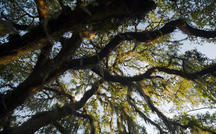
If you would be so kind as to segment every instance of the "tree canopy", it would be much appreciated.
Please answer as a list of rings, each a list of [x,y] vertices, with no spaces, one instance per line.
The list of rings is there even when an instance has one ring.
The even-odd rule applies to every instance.
[[[149,133],[172,134],[216,134],[216,64],[214,59],[210,59],[199,51],[195,49],[184,52],[180,49],[187,43],[205,46],[207,42],[215,46],[216,30],[216,3],[212,0],[192,0],[188,1],[182,0],[0,0],[0,129],[0,134],[41,134],[45,133],[54,134],[100,134],[145,134]]]

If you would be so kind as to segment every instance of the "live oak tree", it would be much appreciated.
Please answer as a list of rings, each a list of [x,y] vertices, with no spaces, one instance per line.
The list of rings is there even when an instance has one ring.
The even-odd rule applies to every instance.
[[[0,134],[60,133],[68,134],[83,133],[105,133],[134,134],[147,133],[152,130],[156,133],[199,133],[212,134],[216,133],[216,114],[214,110],[216,101],[216,66],[215,62],[196,50],[190,50],[183,53],[180,49],[182,45],[188,42],[205,45],[206,41],[214,45],[216,35],[215,26],[216,3],[211,0],[200,1],[194,0],[189,1],[175,0],[95,0],[1,0],[0,9],[1,13],[0,24],[1,39],[0,50]],[[199,113],[201,109],[206,109],[211,112]],[[182,33],[182,37],[175,37],[176,33]],[[156,129],[150,130],[148,126],[152,126]]]

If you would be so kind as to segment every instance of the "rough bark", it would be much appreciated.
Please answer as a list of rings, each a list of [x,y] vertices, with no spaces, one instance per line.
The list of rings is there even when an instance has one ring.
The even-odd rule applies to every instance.
[[[81,100],[75,103],[72,103],[66,104],[62,107],[59,107],[53,110],[49,111],[40,112],[34,115],[20,126],[11,128],[0,132],[0,134],[32,134],[36,131],[42,127],[60,119],[64,117],[69,115],[73,115],[89,119],[91,124],[92,134],[94,134],[95,130],[93,123],[93,118],[92,120],[91,116],[78,113],[75,111],[83,107],[88,100],[93,96],[99,87],[103,82],[101,79],[93,84],[91,89],[86,92],[83,96]]]
[[[100,52],[93,56],[89,57],[84,57],[79,59],[75,59],[65,63],[64,66],[63,68],[62,66],[62,70],[65,70],[66,68],[75,69],[81,69],[90,68],[96,64],[97,64],[99,60],[103,59],[105,57],[112,51],[117,47],[118,47],[121,42],[127,40],[125,41],[130,41],[132,40],[140,42],[147,42],[152,41],[158,38],[171,33],[178,28],[186,34],[198,37],[208,38],[212,38],[216,37],[216,31],[209,31],[201,30],[194,28],[187,24],[185,20],[181,19],[176,20],[172,21],[171,21],[167,23],[161,28],[157,30],[152,31],[134,32],[128,32],[119,34],[112,38],[110,41]]]
[[[63,64],[66,60],[70,59],[77,48],[79,48],[80,45],[82,40],[81,39],[79,36],[79,35],[74,34],[72,38],[68,40],[68,41],[65,45],[65,46],[53,60],[48,61],[34,70],[30,75],[25,81],[18,85],[18,87],[13,90],[9,92],[4,96],[6,108],[7,111],[13,111],[16,107],[20,105],[29,97],[36,92],[38,87],[54,78],[59,72],[58,70]],[[1,113],[0,112],[1,117],[5,116],[5,114]]]
[[[146,42],[154,40],[160,37],[173,32],[174,30],[178,28],[186,34],[199,37],[208,38],[212,38],[216,36],[216,31],[206,31],[197,29],[187,24],[185,20],[180,19],[178,20],[170,21],[160,29],[152,31],[136,32],[128,32],[117,35],[98,53],[96,55],[89,57],[85,57],[78,59],[71,59],[74,53],[81,43],[82,39],[77,36],[73,36],[63,48],[57,56],[52,60],[47,60],[36,67],[35,69],[26,80],[13,90],[7,93],[4,97],[3,103],[0,103],[0,107],[5,107],[5,111],[12,111],[19,106],[29,97],[36,92],[38,87],[48,82],[57,75],[62,73],[69,69],[83,69],[87,68],[91,69],[101,60],[117,47],[122,41],[129,40],[127,41],[135,40],[139,42]],[[48,21],[48,32],[55,40],[60,35],[69,30],[72,31],[78,32],[82,31],[81,27],[87,24],[94,24],[92,23],[100,24],[101,27],[94,27],[95,31],[103,30],[103,25],[101,25],[101,20],[108,20],[112,18],[120,18],[125,19],[143,16],[149,11],[155,7],[155,4],[151,1],[134,0],[134,2],[126,0],[126,4],[119,4],[123,1],[116,1],[112,0],[113,3],[108,6],[102,5],[104,6],[92,7],[91,6],[85,7],[90,11],[91,15],[79,8],[72,11],[70,9],[65,12],[65,11],[56,18]],[[49,40],[45,33],[43,27],[40,25],[30,30],[27,34],[26,34],[16,41],[9,42],[0,46],[0,64],[6,64],[14,59],[18,56],[23,54],[26,52],[36,48],[41,48]],[[92,90],[87,92],[81,100],[75,104],[65,105],[64,107],[50,111],[38,113],[20,127],[10,129],[2,132],[15,133],[33,133],[41,127],[51,122],[59,119],[71,113],[71,109],[76,110],[82,107],[95,91]],[[194,73],[187,73],[176,70],[163,67],[155,67],[150,69],[142,75],[132,77],[116,76],[111,75],[104,70],[103,74],[97,70],[93,70],[104,78],[105,80],[110,81],[119,82],[124,84],[130,81],[139,81],[147,78],[151,78],[151,74],[155,72],[156,70],[170,74],[178,75],[185,78],[192,80],[204,75],[212,73],[216,68],[215,65]],[[4,117],[6,114],[4,110],[0,112],[0,117]],[[126,9],[131,12],[125,12]],[[154,107],[152,111],[155,111]],[[148,101],[148,96],[146,100]]]
[[[139,75],[131,76],[120,76],[109,74],[111,73],[107,70],[103,68],[97,66],[92,69],[92,71],[93,71],[104,79],[104,80],[114,82],[118,82],[124,85],[126,85],[131,82],[136,82],[141,81],[145,79],[150,79],[158,77],[159,76],[153,76],[151,75],[157,72],[161,72],[165,73],[182,77],[189,80],[194,80],[198,79],[203,76],[208,75],[214,75],[214,73],[216,70],[216,64],[212,64],[214,65],[211,65],[202,69],[202,70],[194,72],[185,72],[181,70],[169,69],[171,68],[163,67],[154,67],[150,68],[144,73]]]
[[[65,46],[72,47],[72,48],[65,47],[56,57],[53,61],[49,62],[39,69],[34,72],[22,83],[14,90],[6,95],[5,100],[6,105],[9,111],[11,111],[24,102],[26,98],[30,96],[37,87],[49,81],[58,74],[62,73],[69,69],[79,69],[92,68],[101,60],[105,57],[119,45],[121,41],[128,40],[136,40],[140,42],[150,41],[155,39],[159,37],[170,33],[174,31],[177,27],[184,29],[180,26],[187,24],[184,20],[176,20],[168,23],[164,25],[161,29],[153,31],[138,32],[132,32],[124,33],[117,35],[112,39],[110,41],[99,53],[93,56],[76,59],[69,60],[72,53],[66,53],[65,50],[70,51],[70,48],[73,52],[73,46],[69,44]],[[194,74],[188,73],[184,73],[180,71],[176,70],[168,69],[164,67],[159,67],[153,69],[158,70],[164,72],[181,76],[188,79],[195,79],[192,77],[195,77],[207,74],[215,70],[215,66],[212,66]],[[213,31],[207,31],[197,30],[207,33],[211,33],[210,36],[204,36],[209,38],[214,37]],[[136,76],[136,79],[143,79],[143,77],[150,76],[146,75],[140,76]],[[109,76],[111,81],[116,81],[115,79],[116,77]],[[202,34],[198,36],[202,37]],[[132,78],[128,78],[129,81]],[[16,100],[12,99],[16,97]],[[64,60],[61,59],[64,58]]]
[[[67,63],[71,63],[69,59],[72,59],[73,54],[80,44],[82,40],[77,36],[73,36],[71,40],[66,41],[66,45],[62,44],[62,48],[58,55],[52,60],[46,61],[48,62],[43,63],[44,65],[34,70],[27,79],[16,88],[5,95],[5,102],[6,107],[5,111],[13,111],[16,107],[20,105],[38,89],[36,88],[40,86],[45,83],[51,80],[57,75],[62,73],[67,70],[76,67],[77,65],[84,66],[81,64],[82,60],[75,61],[75,66],[67,66]],[[49,34],[53,35],[58,35],[59,32],[67,30],[74,26],[76,28],[78,24],[85,24],[110,18],[122,16],[126,19],[129,15],[136,16],[140,16],[145,15],[147,11],[149,11],[155,7],[154,3],[150,2],[150,3],[141,2],[142,7],[149,6],[145,8],[135,12],[133,7],[125,5],[121,7],[122,9],[127,8],[132,11],[132,14],[128,14],[122,10],[119,10],[119,5],[113,1],[112,8],[100,6],[98,8],[86,7],[92,12],[92,16],[86,15],[86,13],[80,13],[80,9],[74,10],[61,15],[55,20],[51,20],[48,24]],[[34,29],[22,37],[23,41],[20,41],[25,44],[16,46],[8,44],[2,46],[1,51],[4,52],[8,52],[15,51],[19,49],[23,49],[25,47],[29,47],[28,43],[32,43],[37,44],[42,39],[47,42],[45,34],[42,27],[40,26]],[[90,64],[94,64],[99,61],[98,56],[94,56],[89,60],[88,58]],[[105,48],[100,52],[106,52],[100,58],[105,57],[110,51],[103,51],[107,48]],[[112,40],[110,44],[116,44],[115,40],[119,38],[118,36]],[[0,118],[5,116],[4,112],[0,113]],[[107,15],[102,15],[105,7]],[[2,58],[6,56],[2,53]],[[109,50],[110,46],[108,44],[108,50]],[[8,57],[11,57],[10,53]],[[0,60],[1,62],[1,57]]]
[[[130,18],[139,17],[145,16],[146,12],[150,11],[156,7],[155,3],[152,1],[143,1],[139,0],[131,1],[126,1],[126,4],[118,4],[125,1],[116,1],[110,0],[113,2],[109,6],[103,5],[96,6],[90,5],[86,7],[81,8],[77,8],[72,11],[69,7],[65,7],[62,13],[56,18],[49,20],[47,24],[47,29],[48,31],[44,31],[44,26],[40,25],[33,28],[26,34],[16,41],[12,41],[1,45],[0,48],[0,64],[6,64],[14,60],[19,56],[29,51],[40,48],[44,45],[41,45],[48,40],[47,33],[48,32],[49,36],[55,39],[60,37],[57,37],[61,35],[65,32],[70,31],[77,32],[81,32],[83,27],[88,24],[92,24],[96,25],[93,27],[94,31],[103,31],[105,23],[104,20],[117,19],[121,18],[121,20]],[[85,9],[89,11],[91,14],[85,12]],[[126,9],[131,12],[125,12]],[[133,10],[138,8],[140,10]]]
[[[43,84],[49,81],[53,78],[58,74],[63,72],[69,69],[78,69],[91,68],[110,53],[115,48],[124,40],[135,40],[140,42],[144,42],[153,40],[164,35],[168,34],[172,32],[177,28],[188,34],[201,37],[211,38],[216,36],[216,31],[209,31],[199,30],[190,26],[183,20],[181,19],[173,21],[169,22],[162,27],[161,29],[153,31],[135,32],[130,32],[124,33],[117,35],[112,39],[110,41],[99,53],[93,56],[79,59],[69,60],[77,47],[69,44],[70,43],[80,44],[81,39],[77,43],[74,41],[70,41],[66,46],[68,47],[63,47],[62,50],[54,60],[48,62],[38,69],[31,73],[29,77],[14,90],[5,95],[5,104],[8,111],[13,111],[16,107],[20,105],[25,101],[27,97],[31,96],[38,87]],[[34,42],[33,40],[41,40],[42,38],[46,38],[44,34],[38,33],[39,31],[42,32],[42,27],[38,27],[33,30],[34,31],[24,35],[23,40],[25,37],[27,41],[24,41],[26,44]],[[166,73],[179,75],[192,80],[190,74],[184,74],[176,70],[172,70],[164,68],[155,68]],[[65,24],[63,29],[67,27],[67,28],[77,23],[74,19],[73,22],[69,21],[69,20],[80,16],[73,17],[79,12],[75,10],[71,14],[67,20],[70,24]],[[50,29],[55,31],[49,31],[54,34],[56,32],[60,30],[59,28],[52,28],[57,25],[60,20],[57,18],[55,22],[50,21],[49,23]],[[202,71],[196,74],[203,75],[210,71],[214,70],[214,67]],[[95,18],[93,19],[86,16],[89,20],[93,21],[100,18]],[[92,9],[96,16],[98,15],[96,9]],[[110,17],[114,15],[114,13],[106,15]],[[2,47],[8,48],[7,45],[3,45]],[[62,16],[61,15],[62,19],[69,16]],[[34,37],[35,32],[39,34]],[[5,114],[1,113],[1,117]],[[138,80],[142,77],[137,77]],[[147,9],[149,10],[153,8],[153,7]],[[118,12],[116,15],[119,16]],[[9,50],[5,52],[10,52]],[[110,79],[114,79],[114,77]],[[3,51],[5,50],[1,49]],[[61,22],[64,23],[66,22]],[[15,49],[10,49],[13,50]]]

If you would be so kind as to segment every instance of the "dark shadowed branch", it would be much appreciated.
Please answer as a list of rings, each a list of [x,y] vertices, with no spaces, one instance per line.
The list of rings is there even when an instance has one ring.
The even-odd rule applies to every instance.
[[[46,45],[45,44],[43,48],[41,48],[40,56],[39,54],[38,60],[34,68],[35,69],[37,69],[44,65],[44,64],[48,62],[50,54],[53,44],[49,41],[48,42],[47,40]]]
[[[216,31],[208,31],[197,29],[191,26],[183,19],[179,19],[177,20],[171,21],[167,23],[161,28],[157,30],[152,31],[134,32],[128,32],[117,35],[111,40],[109,44],[105,45],[107,46],[97,55],[101,58],[105,57],[109,53],[116,47],[117,47],[119,43],[125,40],[131,41],[129,40],[135,40],[141,42],[151,41],[156,39],[167,34],[169,34],[173,32],[174,30],[178,28],[186,34],[191,35],[198,37],[208,38],[212,38],[216,37]],[[1,53],[0,58],[0,64],[7,63],[9,62],[5,61],[8,55],[11,56],[15,55],[16,56],[15,50],[17,49],[17,51],[22,49],[26,47],[27,45],[31,47],[32,45],[32,47],[36,44],[34,43],[39,43],[38,40],[44,36],[46,35],[44,34],[39,34],[41,37],[36,38],[31,40],[27,42],[24,40],[28,40],[26,38],[30,36],[30,37],[35,35],[33,34],[38,34],[39,30],[41,33],[41,29],[43,28],[36,28],[35,31],[33,31],[23,36],[21,42],[25,42],[25,44],[19,43],[22,45],[17,46],[14,48],[11,46],[15,46],[9,44],[1,45],[0,50],[4,51],[4,53]],[[11,52],[13,49],[13,53]],[[36,46],[40,47],[37,45],[36,45]]]
[[[194,34],[194,36],[198,37],[211,38],[216,37],[216,31],[210,31],[199,30],[192,27],[187,24],[185,20],[181,19],[179,19],[177,20],[171,21],[167,23],[161,28],[157,30],[152,31],[136,32],[128,32],[119,34],[112,38],[109,42],[100,52],[93,56],[89,57],[83,57],[85,58],[71,60],[70,62],[65,63],[65,65],[62,69],[64,70],[65,68],[78,69],[90,68],[94,65],[96,64],[105,57],[109,55],[113,50],[119,46],[121,42],[126,40],[128,41],[135,40],[133,41],[143,42],[147,42],[152,41],[167,34],[169,34],[173,32],[174,30],[178,28],[187,34],[193,35],[192,32],[198,30],[200,34]],[[174,72],[174,69],[172,72],[183,76],[184,75],[178,72]],[[185,76],[189,79],[191,79],[190,76]],[[202,33],[201,35],[202,32],[207,34],[204,36]],[[202,72],[203,74],[207,72]],[[207,33],[208,33],[209,32],[209,37]],[[165,71],[169,72],[168,70]],[[163,70],[162,67],[161,70]]]
[[[92,130],[91,129],[92,134],[94,134],[95,130],[92,117],[88,115],[78,113],[75,111],[83,107],[86,103],[95,93],[99,87],[103,82],[102,80],[98,80],[100,81],[96,81],[92,86],[92,88],[85,93],[79,102],[66,104],[62,107],[59,107],[49,111],[40,112],[34,115],[28,120],[18,127],[14,127],[0,132],[0,134],[10,133],[11,134],[29,134],[33,133],[42,127],[49,124],[62,118],[69,115],[74,115],[85,118],[89,119]]]
[[[212,64],[214,65],[209,65],[208,67],[204,67],[202,70],[191,73],[178,70],[174,69],[172,69],[165,67],[154,67],[150,68],[144,73],[139,75],[131,76],[121,76],[113,75],[107,70],[101,67],[97,66],[96,66],[91,70],[100,76],[103,77],[104,80],[114,82],[118,82],[124,85],[133,81],[141,81],[145,79],[150,79],[160,77],[158,76],[152,76],[152,74],[159,72],[163,72],[169,74],[176,75],[185,78],[189,80],[194,80],[199,78],[205,75],[212,75],[216,70],[216,64]]]
[[[52,60],[47,60],[45,63],[41,64],[40,69],[36,69],[31,73],[27,79],[20,84],[13,90],[9,92],[5,95],[5,103],[9,111],[13,111],[16,107],[20,105],[37,90],[38,87],[47,82],[55,78],[57,74],[59,74],[58,68],[59,69],[62,65],[63,67],[64,62],[72,57],[74,52],[78,48],[81,43],[82,39],[76,34],[75,34],[71,37],[70,42],[72,44],[67,44],[67,49],[62,49],[58,55]],[[0,113],[1,117],[3,116],[5,116]],[[64,52],[64,57],[62,57],[62,56]],[[49,56],[47,54],[47,53],[45,55]],[[43,55],[42,53],[41,57]]]
[[[157,128],[161,134],[163,134],[164,133],[161,127],[156,123],[147,117],[144,113],[139,110],[135,104],[135,100],[131,98],[132,97],[128,95],[127,98],[128,96],[128,102],[135,110],[140,116],[141,117],[147,122],[151,124]]]
[[[152,101],[150,97],[146,95],[141,87],[138,83],[134,84],[135,83],[131,83],[127,85],[129,85],[129,88],[134,88],[144,99],[148,106],[151,110],[151,111],[156,113],[159,118],[162,119],[162,120],[166,126],[168,130],[172,133],[174,133],[176,129],[176,127],[177,126],[173,125],[172,120],[167,117],[160,111],[158,110],[160,109],[156,108]]]
[[[51,19],[47,20],[47,30],[50,36],[55,39],[62,35],[63,33],[68,31],[77,32],[81,32],[82,28],[80,27],[90,24],[103,22],[103,20],[111,19],[115,18],[128,19],[129,17],[133,18],[134,16],[138,17],[145,16],[147,12],[155,8],[156,6],[154,2],[150,0],[148,1],[138,1],[141,2],[139,5],[141,7],[139,11],[134,11],[136,5],[132,3],[137,1],[129,1],[130,5],[120,4],[119,5],[118,1],[112,1],[112,4],[114,8],[110,8],[104,5],[97,6],[89,5],[83,8],[88,10],[91,14],[87,13],[79,8],[77,8],[74,10],[70,9],[70,7],[67,7],[67,10],[62,10],[62,13],[56,18]],[[33,28],[27,33],[21,37],[19,43],[15,42],[9,42],[1,45],[0,48],[0,64],[7,64],[15,59],[19,56],[29,51],[31,51],[36,48],[41,48],[42,46],[38,44],[42,44],[47,41],[48,37],[47,37],[43,27],[42,25],[38,25]],[[104,27],[105,26],[101,24],[99,28],[97,24],[97,28],[94,28],[95,31],[103,31]],[[125,9],[125,8],[132,11],[133,12],[124,12],[124,10],[118,10],[121,9]]]

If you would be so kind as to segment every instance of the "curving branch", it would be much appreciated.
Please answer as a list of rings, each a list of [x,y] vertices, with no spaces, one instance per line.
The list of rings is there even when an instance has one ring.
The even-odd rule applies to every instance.
[[[183,19],[179,19],[177,20],[171,21],[167,23],[161,28],[157,30],[152,31],[134,32],[128,32],[117,35],[112,39],[98,55],[101,59],[102,58],[109,53],[123,41],[126,40],[130,41],[131,40],[135,40],[139,42],[145,42],[154,40],[160,37],[171,33],[176,29],[178,28],[186,34],[198,37],[208,38],[212,38],[216,37],[216,31],[208,31],[197,29],[191,26]],[[43,30],[42,26],[38,26],[22,37],[19,43],[19,45],[16,45],[12,43],[7,43],[0,46],[1,53],[0,58],[0,64],[6,64],[12,60],[14,60],[9,57],[12,57],[22,55],[17,52],[21,50],[26,50],[26,47],[30,49],[34,48],[38,48],[42,47],[38,45],[39,42],[39,45],[42,41],[46,40],[46,35]],[[72,32],[73,30],[73,26],[80,24],[78,22],[70,24],[60,25],[64,27],[55,26],[59,23],[60,20],[50,20],[49,25],[48,24],[50,30],[49,34],[51,35],[58,31],[57,30],[51,31],[51,29],[56,29],[63,31],[67,31],[69,26],[70,27],[72,27]],[[76,15],[72,13],[77,13],[76,11],[72,12],[73,11],[70,11],[73,16],[70,17],[72,18],[67,18],[69,22]],[[58,19],[63,19],[61,15]],[[57,22],[52,22],[52,21],[56,21]],[[90,18],[88,17],[86,16],[86,18]],[[95,21],[94,19],[91,21]],[[64,26],[68,26],[67,28]],[[61,34],[64,32],[60,32]],[[94,15],[97,16],[97,14]],[[65,15],[62,16],[65,17]]]
[[[79,32],[83,31],[82,27],[84,27],[89,24],[95,24],[97,28],[94,28],[95,31],[104,31],[104,24],[98,25],[98,23],[107,23],[103,21],[106,20],[122,18],[120,19],[122,20],[130,18],[139,17],[145,16],[147,12],[157,7],[154,2],[150,0],[146,1],[142,1],[138,0],[131,1],[125,0],[129,3],[125,4],[120,4],[119,1],[110,0],[110,7],[103,4],[97,6],[93,5],[89,5],[85,7],[81,8],[76,8],[72,11],[69,7],[65,7],[61,14],[56,18],[48,20],[47,25],[47,31],[44,31],[44,28],[41,24],[29,30],[29,32],[22,36],[19,42],[10,42],[0,45],[0,64],[7,64],[23,54],[29,51],[43,47],[43,46],[39,44],[44,44],[48,39],[46,32],[54,39],[59,38],[63,33],[68,31]],[[124,9],[126,9],[130,12],[125,12]],[[139,6],[139,11],[137,7],[137,6]]]
[[[135,110],[145,121],[153,125],[154,126],[159,130],[160,134],[163,134],[164,132],[160,126],[156,123],[147,117],[144,113],[140,111],[134,103],[135,103],[135,100],[130,97],[132,96],[127,95],[129,96],[127,96],[129,100],[128,101],[128,102]]]
[[[91,90],[88,90],[85,94],[80,100],[81,101],[76,102],[77,108],[78,109],[84,106],[85,104],[92,95],[96,92],[99,87],[103,82],[103,80],[98,80],[100,81],[95,82],[92,86]]]
[[[93,56],[89,57],[85,57],[78,59],[71,59],[73,54],[80,45],[82,41],[78,35],[74,34],[67,45],[66,49],[62,49],[56,57],[51,61],[46,62],[40,69],[35,71],[31,73],[29,77],[15,89],[5,95],[5,102],[8,110],[12,112],[15,108],[23,103],[27,97],[31,96],[36,89],[41,85],[53,79],[57,75],[62,73],[69,69],[80,69],[93,68],[98,62],[104,58],[119,45],[121,41],[128,40],[135,40],[144,42],[153,40],[159,37],[170,33],[178,27],[181,29],[185,29],[185,21],[180,19],[173,21],[169,22],[162,27],[161,29],[153,31],[147,31],[138,33],[136,32],[129,32],[120,34],[111,39],[109,43],[97,54]],[[216,69],[216,64],[211,67],[207,68],[195,73],[187,73],[172,69],[168,69],[163,67],[155,67],[150,69],[143,75],[137,76],[132,79],[140,80],[144,78],[151,78],[150,74],[158,70],[165,73],[178,75],[185,78],[192,80],[202,75],[209,74]],[[1,51],[8,52],[12,52],[2,49],[1,47],[5,47],[10,50],[14,50],[6,45],[1,45],[0,48]],[[120,79],[115,80],[115,77],[108,75],[113,81],[122,82],[118,80]],[[28,40],[35,36],[31,35],[25,35]],[[36,33],[40,36],[44,34],[35,32],[39,29],[32,33]],[[0,63],[1,61],[1,54],[5,55],[0,52]],[[124,78],[128,81],[132,78]],[[202,33],[198,36],[202,37]],[[41,40],[38,37],[37,40]],[[69,45],[73,43],[75,45]],[[214,35],[213,33],[209,35]],[[6,55],[10,55],[9,53]],[[2,117],[1,113],[0,114]]]
[[[66,46],[65,49],[62,49],[59,54],[55,57],[55,59],[50,62],[48,62],[41,67],[40,70],[35,71],[22,83],[15,89],[6,95],[5,100],[6,98],[6,105],[10,111],[12,110],[23,103],[26,98],[30,96],[35,89],[36,88],[41,85],[49,81],[57,75],[57,74],[62,73],[69,69],[82,69],[91,68],[95,67],[95,63],[96,64],[110,53],[120,42],[123,39],[127,38],[129,36],[123,36],[119,35],[113,38],[102,51],[95,55],[90,57],[86,57],[79,59],[77,59],[69,60],[75,51],[79,46],[81,44],[81,40],[79,36],[75,34],[70,41]],[[200,71],[195,72],[193,73],[189,73],[173,69],[171,69],[164,67],[154,67],[148,70],[143,74],[132,77],[128,77],[114,76],[110,75],[107,71],[102,71],[98,72],[98,70],[94,70],[94,71],[102,76],[105,76],[104,79],[109,81],[118,82],[124,84],[131,81],[140,81],[140,80],[152,78],[151,74],[158,71],[176,75],[183,77],[187,79],[192,80],[199,78],[201,76],[208,74],[212,74],[212,72],[214,72],[216,68],[216,64],[213,64],[213,65],[205,68]],[[70,45],[70,43],[74,43],[74,45]],[[12,99],[16,97],[16,100]],[[105,74],[100,74],[102,72]]]
[[[150,68],[144,73],[139,75],[131,76],[121,76],[113,75],[107,70],[99,66],[96,66],[93,68],[91,70],[103,78],[104,80],[114,82],[118,82],[124,85],[126,85],[131,82],[141,81],[145,79],[159,78],[157,77],[159,76],[153,76],[151,75],[157,72],[163,72],[169,74],[176,75],[185,78],[189,80],[194,80],[200,78],[200,77],[208,74],[211,75],[216,71],[216,64],[212,64],[214,65],[211,65],[202,69],[202,70],[191,73],[188,73],[183,71],[172,69],[170,69],[166,67],[154,67]]]
[[[170,119],[163,114],[163,113],[159,111],[160,110],[156,108],[151,99],[148,95],[145,94],[141,87],[138,83],[134,84],[136,83],[131,83],[127,86],[130,88],[134,88],[136,91],[140,92],[139,93],[144,99],[149,107],[152,111],[153,113],[154,111],[161,120],[162,118],[162,120],[166,126],[169,131],[174,134],[177,130],[178,127],[180,127],[184,129],[190,128],[193,129],[195,127],[197,127],[203,130],[204,131],[206,131],[214,134],[215,132],[216,134],[215,130],[212,130],[199,125],[195,121],[191,120],[185,125],[183,125],[179,123],[178,122],[171,119]]]
[[[188,25],[184,19],[179,19],[177,20],[171,21],[167,23],[161,28],[157,30],[152,31],[136,32],[128,32],[119,34],[112,38],[109,42],[100,52],[93,56],[89,57],[84,57],[79,59],[75,59],[65,63],[64,67],[62,69],[68,68],[75,69],[81,69],[90,68],[96,64],[105,57],[109,55],[115,48],[119,46],[121,42],[126,40],[128,41],[135,40],[133,41],[143,42],[147,42],[152,41],[162,36],[172,33],[175,29],[179,28],[181,30],[185,33],[189,35],[193,35],[197,37],[209,38],[213,38],[216,37],[216,31],[210,31],[200,30],[192,27]],[[193,32],[196,31],[198,32]],[[201,72],[204,73],[206,72]]]
[[[66,116],[70,115],[74,115],[85,118],[89,119],[91,124],[90,123],[92,130],[92,134],[94,134],[95,130],[93,122],[93,119],[88,115],[84,115],[77,112],[75,111],[83,107],[86,103],[95,93],[99,87],[103,82],[104,81],[100,80],[98,81],[97,81],[93,84],[91,89],[86,92],[81,99],[81,100],[75,103],[72,103],[66,104],[62,107],[59,107],[49,111],[40,112],[34,115],[28,120],[18,127],[14,127],[6,130],[1,131],[0,134],[4,134],[8,133],[13,134],[29,134],[33,133],[42,127],[60,119]]]
[[[138,84],[131,83],[130,82],[129,87],[136,89],[136,91],[140,92],[139,93],[144,99],[148,106],[151,110],[151,111],[156,113],[159,118],[162,119],[162,120],[166,126],[169,131],[173,133],[175,132],[176,128],[176,126],[174,125],[172,120],[167,117],[160,111],[158,110],[160,109],[156,108],[151,99],[148,95],[145,94],[143,90]]]
[[[194,80],[200,78],[202,76],[209,74],[209,75],[213,75],[216,70],[216,64],[214,64],[209,66],[208,66],[199,71],[194,72],[190,73],[177,70],[173,69],[171,69],[164,67],[154,67],[150,70],[155,70],[152,72],[156,71],[154,72],[160,71],[158,72],[163,72],[169,74],[177,75],[190,80]]]
[[[216,36],[216,31],[209,31],[198,29],[192,26],[185,21],[187,20],[182,20],[181,25],[178,26],[180,30],[184,32],[186,34],[198,37],[209,38],[215,38]]]
[[[13,111],[16,107],[20,105],[29,97],[42,85],[47,82],[55,78],[58,73],[59,75],[59,73],[58,69],[63,65],[65,61],[71,58],[71,56],[80,45],[82,41],[82,40],[79,35],[75,34],[71,37],[70,42],[72,44],[67,44],[67,49],[62,49],[56,57],[52,60],[51,61],[49,60],[41,65],[39,69],[38,68],[33,71],[25,81],[24,81],[20,84],[14,89],[10,91],[6,94],[4,95],[5,101],[6,106],[9,111]],[[6,114],[2,114],[0,111],[0,118],[4,116]],[[64,55],[64,56],[61,55],[65,54]]]
[[[163,121],[167,128],[171,133],[173,133],[177,132],[177,128],[179,127],[184,129],[186,130],[188,128],[194,129],[192,128],[197,127],[204,131],[206,131],[214,134],[216,131],[208,128],[206,128],[203,126],[198,125],[196,121],[192,120],[189,121],[186,125],[182,125],[182,124],[174,120],[172,120],[167,117],[154,106],[153,102],[152,102],[150,97],[145,94],[141,87],[137,84],[132,83],[127,87],[136,89],[139,93],[144,99],[151,110],[157,114],[159,118]],[[130,105],[132,105],[137,113],[145,120],[147,121],[158,128],[161,134],[165,132],[160,128],[160,126],[149,119],[135,106],[136,105],[129,101],[128,101]],[[128,96],[130,100],[135,101],[129,96]]]

